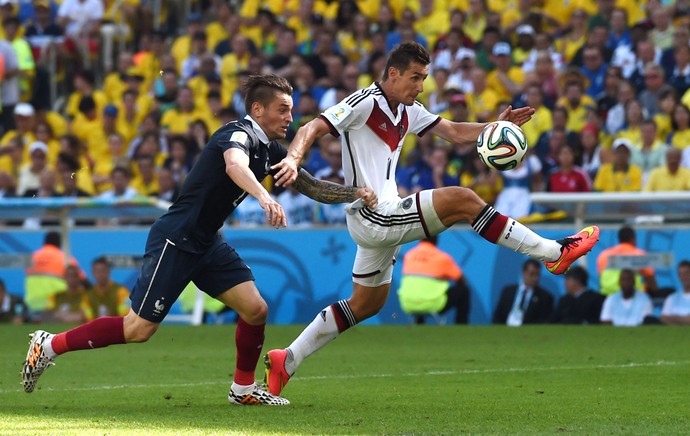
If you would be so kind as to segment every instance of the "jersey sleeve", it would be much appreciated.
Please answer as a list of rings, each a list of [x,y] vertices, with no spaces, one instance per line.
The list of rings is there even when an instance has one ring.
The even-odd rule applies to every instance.
[[[414,104],[407,109],[409,122],[409,132],[416,134],[421,137],[441,121],[441,117],[431,113],[419,102],[415,101]]]
[[[325,110],[319,117],[329,125],[332,135],[337,137],[341,134],[348,130],[353,130],[363,126],[373,107],[373,98],[363,94],[359,91],[352,94],[339,103]]]
[[[223,153],[229,149],[234,148],[242,150],[249,157],[252,141],[247,132],[241,129],[237,129],[235,130],[229,131],[219,136],[217,140],[217,143],[220,147]]]

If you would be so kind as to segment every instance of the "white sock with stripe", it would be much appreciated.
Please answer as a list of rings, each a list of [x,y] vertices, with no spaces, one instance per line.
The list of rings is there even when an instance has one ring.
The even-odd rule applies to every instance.
[[[341,333],[357,323],[346,300],[342,300],[334,304],[323,309],[293,342],[287,349],[288,353],[285,364],[285,368],[288,374],[292,375],[305,358],[317,351],[335,338]]]

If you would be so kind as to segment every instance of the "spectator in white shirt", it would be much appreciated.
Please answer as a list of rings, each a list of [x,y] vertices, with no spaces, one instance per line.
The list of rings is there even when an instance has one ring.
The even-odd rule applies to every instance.
[[[607,297],[603,305],[600,319],[602,323],[617,326],[629,327],[642,325],[652,314],[653,308],[652,302],[649,296],[645,293],[635,289],[635,272],[630,269],[622,269],[620,276],[620,288],[621,290]]]
[[[682,260],[677,267],[677,272],[681,287],[678,291],[666,297],[661,313],[661,322],[665,324],[684,325],[690,325],[690,260]]]

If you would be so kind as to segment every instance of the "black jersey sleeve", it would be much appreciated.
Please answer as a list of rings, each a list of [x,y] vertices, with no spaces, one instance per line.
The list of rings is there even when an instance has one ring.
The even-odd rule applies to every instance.
[[[235,129],[224,133],[217,138],[217,142],[223,153],[231,148],[235,148],[243,150],[245,154],[250,155],[250,150],[252,143],[252,138],[247,132],[241,129]]]

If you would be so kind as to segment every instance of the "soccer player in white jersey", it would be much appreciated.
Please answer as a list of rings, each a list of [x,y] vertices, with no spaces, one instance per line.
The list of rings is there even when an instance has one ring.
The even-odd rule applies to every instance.
[[[395,257],[401,244],[435,235],[460,222],[470,222],[475,231],[490,242],[501,245],[543,261],[550,272],[560,275],[578,258],[589,251],[598,239],[599,230],[596,226],[587,227],[575,235],[556,241],[542,238],[520,223],[499,213],[477,196],[472,190],[457,186],[423,191],[404,198],[399,198],[395,178],[395,171],[404,138],[408,133],[437,135],[453,143],[474,143],[485,123],[455,123],[432,114],[415,99],[423,90],[423,83],[428,74],[430,59],[428,52],[418,43],[405,43],[393,50],[388,59],[382,81],[352,94],[298,130],[285,158],[273,167],[277,172],[275,177],[277,185],[288,186],[294,182],[302,156],[315,140],[329,133],[341,138],[343,146],[342,158],[346,185],[372,188],[379,198],[379,203],[374,209],[353,204],[347,217],[348,231],[358,246],[352,273],[354,290],[351,297],[324,308],[287,349],[269,351],[265,357],[267,383],[269,392],[278,395],[302,361],[347,329],[379,312],[388,296]],[[498,118],[521,125],[529,121],[534,112],[534,108],[513,109],[509,106]]]

